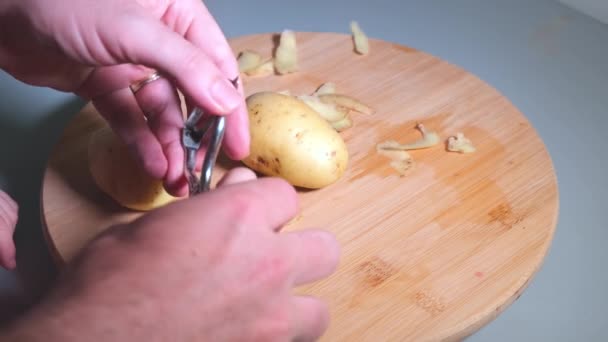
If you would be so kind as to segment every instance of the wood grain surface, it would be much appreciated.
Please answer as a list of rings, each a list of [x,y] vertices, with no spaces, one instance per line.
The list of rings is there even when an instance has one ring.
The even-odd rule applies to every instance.
[[[541,140],[524,116],[500,93],[466,71],[421,51],[379,40],[371,40],[371,54],[364,56],[354,54],[350,35],[298,32],[300,72],[290,75],[243,79],[247,94],[265,90],[290,90],[293,94],[310,93],[324,81],[336,82],[339,92],[356,97],[376,109],[373,115],[353,115],[354,127],[342,133],[352,158],[346,174],[334,185],[315,191],[301,192],[301,213],[285,230],[289,231],[309,227],[324,227],[336,235],[342,246],[342,258],[338,271],[329,278],[297,290],[324,298],[330,306],[333,321],[323,341],[391,341],[458,340],[472,333],[494,318],[520,295],[542,263],[553,237],[558,213],[558,195],[556,178],[550,158]],[[141,214],[121,208],[96,188],[87,169],[86,151],[89,134],[104,123],[90,104],[72,120],[52,154],[45,176],[42,197],[43,212],[48,242],[60,263],[70,260],[88,240],[111,225],[131,220]],[[406,177],[400,177],[389,165],[389,160],[375,153],[376,144],[386,140],[409,141],[420,137],[414,126],[419,121],[445,138],[461,131],[475,143],[478,152],[471,154],[448,153],[444,145],[412,152],[417,165]],[[273,47],[273,35],[263,34],[231,39],[234,52],[252,48],[270,58]],[[218,166],[214,181],[225,171],[227,164]]]

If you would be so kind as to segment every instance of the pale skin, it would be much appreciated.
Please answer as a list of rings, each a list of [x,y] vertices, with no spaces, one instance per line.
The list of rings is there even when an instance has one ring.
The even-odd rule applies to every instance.
[[[81,255],[66,268],[48,296],[28,313],[0,332],[0,340],[57,341],[309,341],[321,336],[329,323],[328,309],[320,299],[293,295],[293,288],[328,276],[336,269],[339,257],[339,247],[333,236],[322,230],[306,230],[282,234],[279,229],[298,212],[297,195],[293,187],[279,179],[257,179],[250,170],[238,168],[228,173],[217,188],[210,193],[175,203],[147,214],[131,224],[113,228],[87,245]],[[184,93],[189,107],[196,105],[213,114],[227,116],[224,150],[229,157],[239,161],[249,153],[248,121],[241,84],[236,91],[228,81],[238,75],[236,60],[221,30],[202,2],[195,0],[5,0],[0,3],[0,67],[17,79],[26,83],[75,93],[91,101],[151,175],[163,181],[167,190],[177,196],[185,196],[187,189],[183,173],[183,154],[179,141],[182,119],[176,88]],[[3,191],[0,195],[0,265],[10,269],[15,267],[15,252],[12,236],[17,219],[18,205]],[[134,95],[128,85],[149,75],[153,70],[159,70],[165,77],[146,86]]]

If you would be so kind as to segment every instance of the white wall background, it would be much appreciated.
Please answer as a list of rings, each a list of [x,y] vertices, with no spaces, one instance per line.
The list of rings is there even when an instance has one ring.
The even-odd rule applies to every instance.
[[[608,0],[558,0],[561,2],[584,13],[597,19],[604,23],[608,24]]]

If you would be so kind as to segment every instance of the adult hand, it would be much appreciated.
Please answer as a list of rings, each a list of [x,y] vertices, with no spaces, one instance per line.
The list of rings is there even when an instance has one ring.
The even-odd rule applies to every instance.
[[[201,0],[2,0],[0,4],[0,66],[16,78],[32,85],[52,87],[59,90],[74,92],[92,101],[111,126],[130,147],[150,175],[164,180],[166,189],[175,196],[187,194],[186,180],[183,176],[183,151],[180,144],[180,130],[184,123],[175,86],[183,92],[190,107],[196,105],[215,115],[228,115],[224,149],[232,159],[241,159],[249,153],[249,132],[242,86],[235,90],[229,80],[238,76],[238,67],[233,53],[219,27]],[[152,74],[152,69],[160,71],[166,77],[148,84],[134,94],[128,86]]]
[[[15,252],[15,247],[13,239],[13,235],[18,217],[18,206],[10,196],[4,192],[0,190],[0,266],[7,269],[14,269],[16,265]]]
[[[232,184],[252,177],[238,170],[227,177],[222,187],[211,192],[178,202],[146,215],[129,225],[114,228],[90,244],[60,279],[58,286],[44,302],[13,329],[14,339],[56,341],[153,341],[310,341],[320,337],[328,325],[328,312],[324,303],[317,298],[293,295],[293,287],[327,277],[336,267],[339,256],[338,244],[330,234],[317,230],[282,233],[277,231],[297,213],[297,195],[293,188],[280,179],[261,179]]]

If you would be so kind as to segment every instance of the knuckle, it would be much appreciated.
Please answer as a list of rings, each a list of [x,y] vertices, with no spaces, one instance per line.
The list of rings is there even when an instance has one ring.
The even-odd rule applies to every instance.
[[[240,191],[242,192],[235,193],[231,199],[232,204],[231,206],[232,212],[232,216],[236,218],[237,222],[241,224],[247,224],[258,214],[255,208],[255,196],[248,191]]]
[[[0,233],[2,233],[6,231],[10,231],[11,230],[13,225],[12,225],[10,220],[4,214],[0,213]]]
[[[285,257],[277,253],[267,254],[264,258],[263,257],[256,266],[254,271],[257,276],[259,281],[271,288],[282,288],[287,281],[291,270],[291,266],[289,260]]]
[[[228,74],[224,76],[231,78],[237,76],[233,74],[238,74],[238,65],[235,56],[231,50],[224,49],[220,49],[220,51],[217,51],[215,57],[216,63],[220,69],[220,70]]]
[[[194,49],[193,51],[185,55],[183,62],[181,63],[182,73],[185,75],[194,75],[199,74],[203,76],[205,83],[209,83],[212,73],[209,67],[205,61],[205,56]],[[205,70],[206,72],[201,73],[201,70]]]
[[[2,210],[0,210],[0,231],[7,231],[12,232],[14,229],[16,225],[17,221],[17,215],[11,212],[6,212]]]

